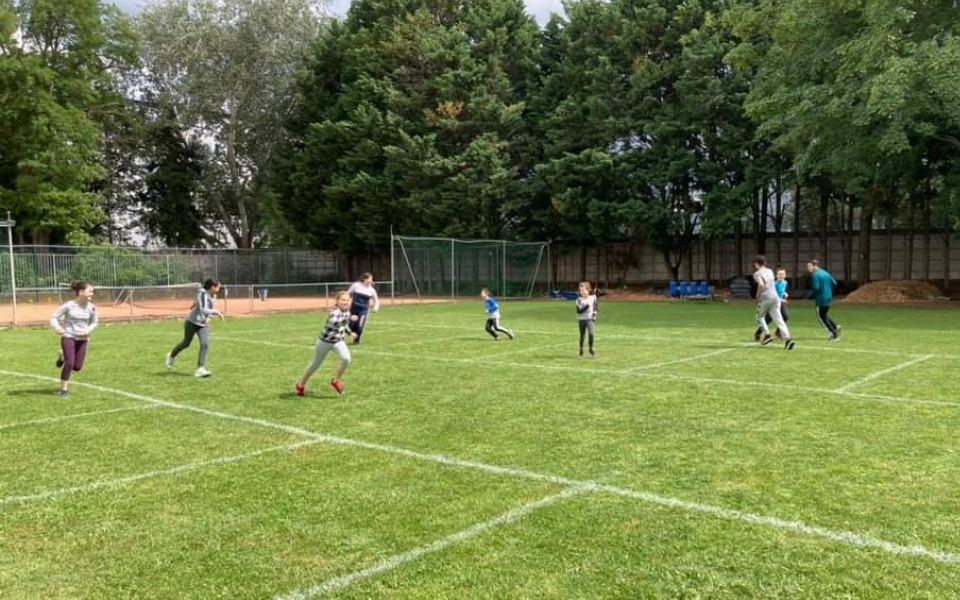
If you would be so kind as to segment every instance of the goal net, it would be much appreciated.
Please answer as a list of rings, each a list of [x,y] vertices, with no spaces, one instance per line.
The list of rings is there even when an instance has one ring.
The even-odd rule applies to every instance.
[[[463,240],[459,239],[392,236],[392,275],[395,293],[399,295],[421,297],[441,297],[460,298],[478,296],[485,286],[497,298],[526,298],[546,294],[549,288],[548,258],[549,246],[547,242],[513,242],[502,240]]]

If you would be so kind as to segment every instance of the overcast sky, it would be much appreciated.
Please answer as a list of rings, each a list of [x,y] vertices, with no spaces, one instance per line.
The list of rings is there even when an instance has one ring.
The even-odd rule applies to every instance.
[[[524,0],[527,7],[527,11],[536,18],[541,25],[545,24],[552,12],[562,13],[561,0]],[[118,6],[125,11],[134,14],[140,5],[144,3],[144,0],[111,0]],[[350,4],[350,0],[331,0],[331,9],[334,14],[341,16],[345,14]]]

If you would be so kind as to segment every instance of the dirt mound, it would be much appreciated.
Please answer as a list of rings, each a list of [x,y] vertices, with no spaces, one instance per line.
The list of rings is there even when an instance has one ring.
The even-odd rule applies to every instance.
[[[865,284],[846,296],[845,300],[849,302],[862,303],[893,303],[927,301],[933,301],[942,295],[939,289],[929,282],[909,280],[886,280]]]

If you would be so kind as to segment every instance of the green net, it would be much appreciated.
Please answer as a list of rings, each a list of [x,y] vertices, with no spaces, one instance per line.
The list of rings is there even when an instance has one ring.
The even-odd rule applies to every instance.
[[[548,244],[544,242],[513,242],[502,240],[462,240],[447,238],[424,238],[393,236],[393,275],[396,294],[405,296],[461,298],[478,296],[482,288],[487,287],[496,298],[526,298],[546,294],[549,286],[547,263]]]

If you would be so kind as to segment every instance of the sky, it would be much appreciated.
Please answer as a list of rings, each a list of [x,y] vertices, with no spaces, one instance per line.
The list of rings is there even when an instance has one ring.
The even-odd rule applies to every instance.
[[[540,25],[544,25],[552,12],[562,13],[561,0],[524,0],[527,8],[527,12],[535,17],[537,21]],[[113,0],[114,3],[127,13],[135,13],[140,5],[144,3],[144,0]],[[345,14],[349,6],[351,0],[331,0],[331,11],[336,15],[341,16]]]

